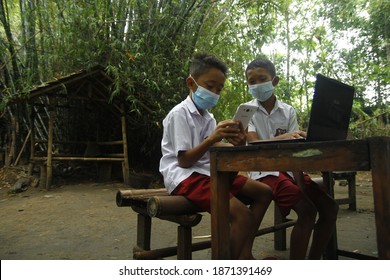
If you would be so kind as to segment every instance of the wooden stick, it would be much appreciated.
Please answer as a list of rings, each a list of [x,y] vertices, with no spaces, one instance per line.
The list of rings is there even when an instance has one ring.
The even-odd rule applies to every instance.
[[[90,141],[53,141],[53,144],[67,144],[71,145],[73,144],[75,145],[86,144],[90,143]],[[114,141],[107,141],[103,142],[97,141],[99,142],[93,142],[96,143],[98,145],[122,145],[124,141],[120,140],[116,140]],[[36,139],[35,141],[38,143],[47,143],[47,141],[42,139]]]
[[[61,161],[123,161],[123,158],[111,158],[97,157],[99,158],[94,157],[88,158],[90,157],[66,157],[52,156],[51,159],[51,161],[56,161],[54,160]],[[48,160],[48,157],[34,157],[34,160],[41,160],[43,161]]]
[[[46,188],[48,191],[51,187],[52,179],[53,166],[52,168],[53,150],[53,146],[54,126],[55,113],[51,108],[49,112],[49,124],[48,135],[48,139],[47,148],[48,146],[47,155],[47,167],[46,165],[47,171]],[[50,103],[51,101],[49,97]]]
[[[122,166],[123,180],[125,185],[129,185],[130,180],[129,177],[129,169],[128,150],[127,138],[126,125],[126,119],[125,115],[122,115],[121,118],[122,135],[123,147],[123,159]],[[121,109],[124,111],[124,107],[122,103]]]
[[[133,253],[133,258],[136,259],[142,259],[146,260],[159,259],[172,256],[177,255],[177,246],[172,246],[174,247],[169,247],[158,249],[149,250],[145,250],[134,248]],[[211,242],[209,241],[205,241],[201,242],[195,243],[191,245],[192,251],[197,251],[209,248],[211,247]]]
[[[31,128],[28,132],[28,133],[24,141],[21,149],[14,163],[15,166],[19,164],[18,163],[23,152],[25,148],[29,138],[30,138],[31,134]]]

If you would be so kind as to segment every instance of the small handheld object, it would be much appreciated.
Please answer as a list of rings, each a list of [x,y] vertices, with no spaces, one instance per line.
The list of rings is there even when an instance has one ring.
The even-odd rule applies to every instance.
[[[233,118],[234,121],[240,121],[245,129],[246,129],[248,125],[250,120],[256,111],[258,107],[256,105],[242,104],[237,108],[237,110]]]

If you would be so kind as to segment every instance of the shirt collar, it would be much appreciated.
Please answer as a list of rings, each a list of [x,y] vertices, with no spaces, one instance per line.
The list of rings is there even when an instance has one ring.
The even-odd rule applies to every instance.
[[[275,112],[280,108],[281,108],[281,104],[279,100],[276,97],[276,99],[273,109],[272,109],[270,114],[274,113]],[[258,105],[260,110],[268,115],[268,113],[259,101],[256,98],[256,101]]]
[[[208,110],[204,110],[205,113],[202,116],[200,113],[194,103],[190,96],[189,94],[185,100],[185,103],[191,114],[198,115],[203,117],[207,119],[213,118],[212,117],[211,113],[208,112]]]

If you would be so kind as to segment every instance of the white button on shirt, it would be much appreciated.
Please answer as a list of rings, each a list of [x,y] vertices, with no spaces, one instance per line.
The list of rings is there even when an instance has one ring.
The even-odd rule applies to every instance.
[[[299,130],[295,109],[291,106],[283,102],[276,100],[275,106],[269,114],[256,98],[244,104],[256,105],[258,108],[248,125],[248,132],[256,132],[260,139],[268,139],[272,138],[276,136],[279,129],[285,131],[286,133],[295,131]],[[253,179],[258,179],[270,175],[278,176],[280,172],[250,172],[249,177]]]
[[[210,156],[209,152],[205,153],[201,159],[192,166],[188,168],[183,168],[179,166],[177,158],[179,151],[189,150],[197,146],[206,138],[213,133],[216,127],[216,121],[211,113],[206,110],[202,116],[189,96],[183,101],[174,107],[168,114],[163,121],[164,130],[161,147],[162,151],[162,156],[159,169],[164,178],[164,183],[169,193],[170,193],[184,180],[190,176],[193,172],[197,172],[206,175],[210,176]]]

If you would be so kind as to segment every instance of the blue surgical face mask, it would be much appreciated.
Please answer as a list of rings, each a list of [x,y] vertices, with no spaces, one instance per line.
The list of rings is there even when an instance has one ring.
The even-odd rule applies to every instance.
[[[195,80],[191,77],[194,81],[195,83],[198,87],[196,91],[192,93],[192,99],[198,109],[202,110],[206,110],[211,108],[215,106],[218,102],[219,98],[219,95],[203,87],[198,85]]]
[[[263,102],[267,100],[271,97],[274,90],[274,85],[273,87],[272,81],[267,81],[269,82],[261,83],[262,84],[249,85],[249,93],[255,98],[261,102]]]

